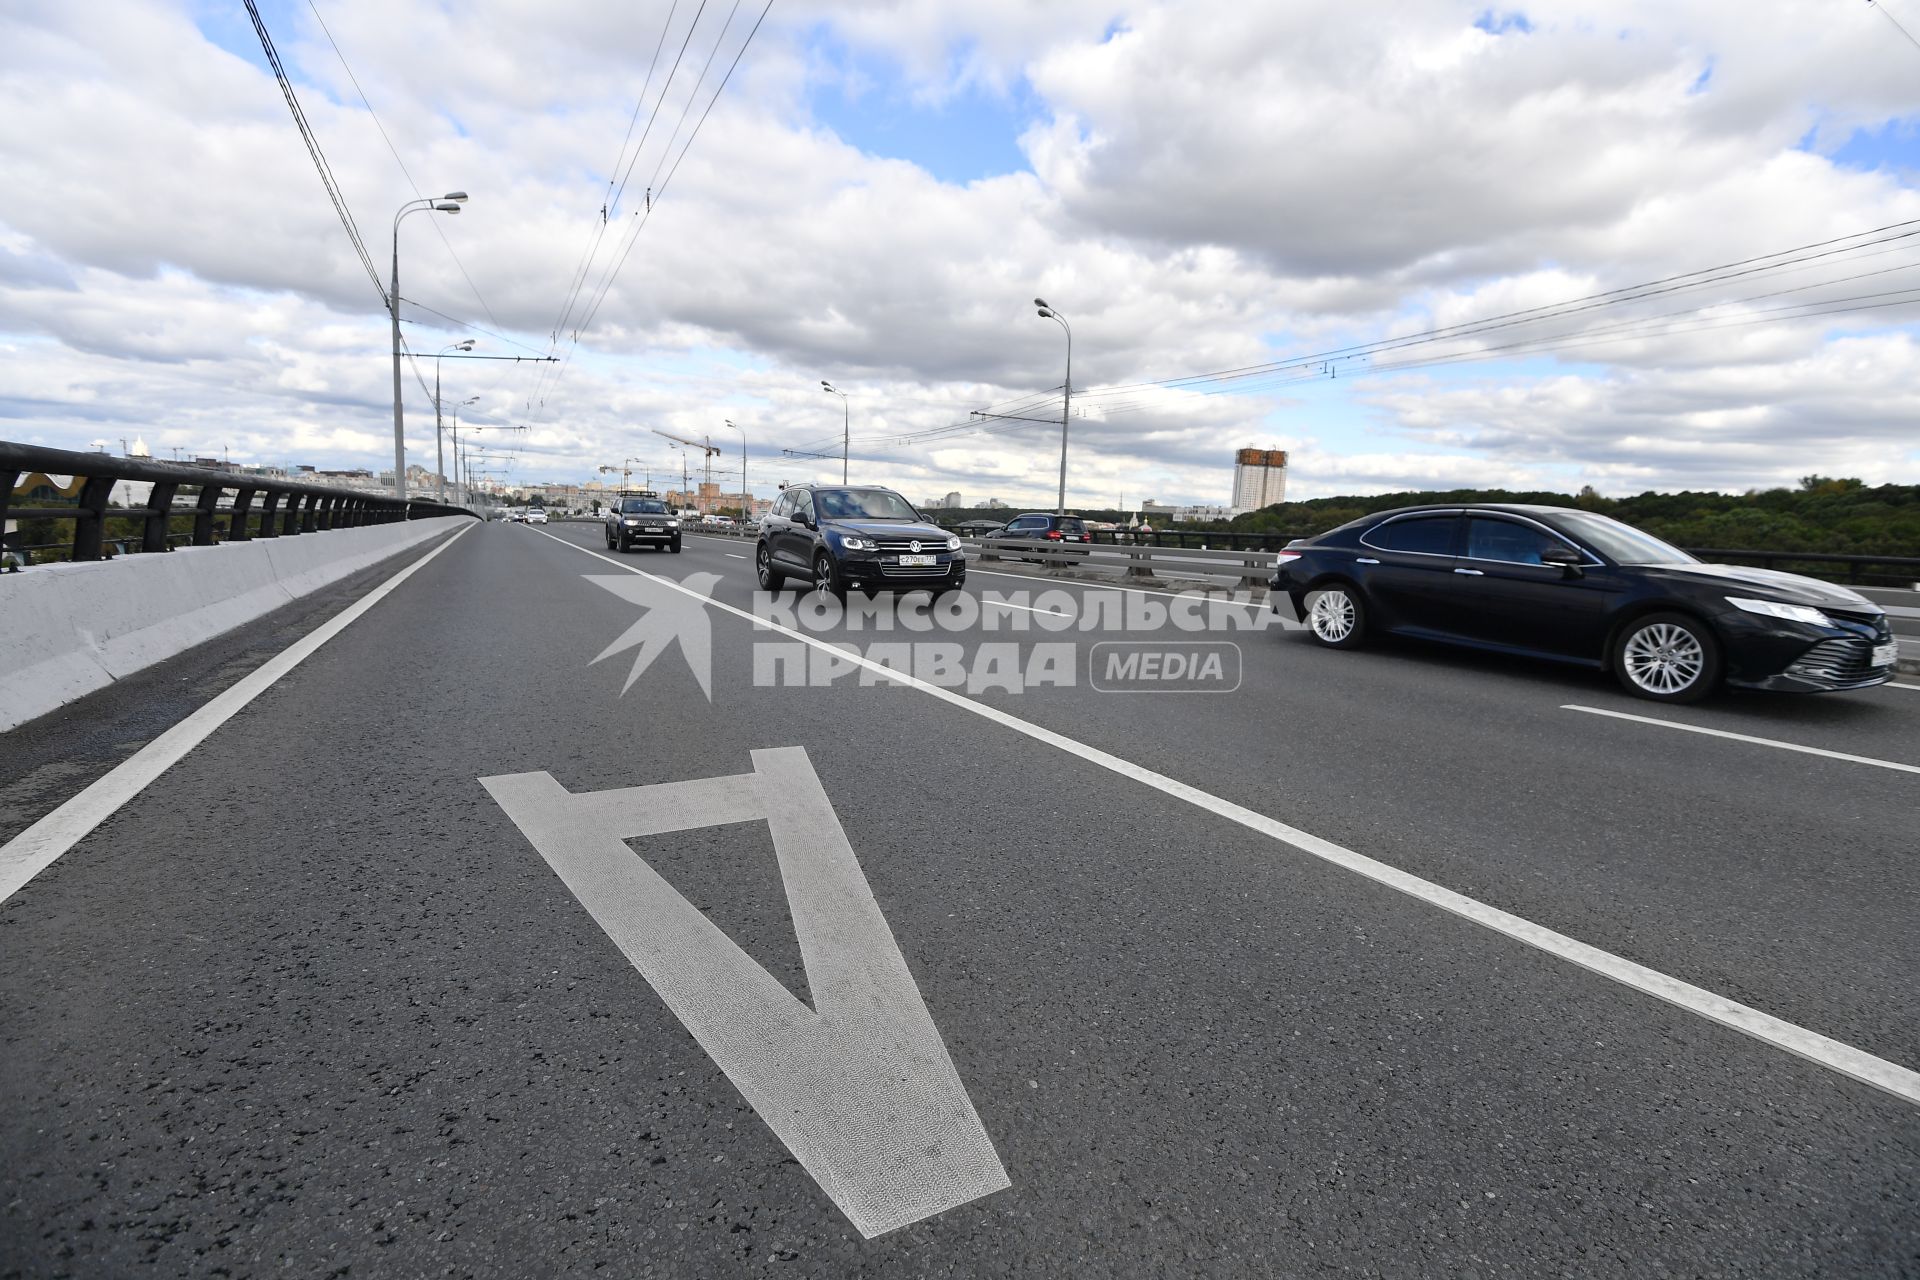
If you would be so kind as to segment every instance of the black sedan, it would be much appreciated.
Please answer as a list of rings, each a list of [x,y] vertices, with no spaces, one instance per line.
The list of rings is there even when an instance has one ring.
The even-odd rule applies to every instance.
[[[1276,610],[1289,603],[1315,641],[1334,648],[1354,647],[1371,633],[1386,632],[1609,669],[1631,693],[1662,701],[1691,702],[1721,685],[1800,692],[1862,688],[1887,682],[1893,675],[1897,645],[1881,608],[1844,587],[1791,573],[1706,563],[1624,523],[1575,508],[1471,504],[1407,508],[1377,513],[1312,538],[1294,541],[1277,557],[1270,598]]]

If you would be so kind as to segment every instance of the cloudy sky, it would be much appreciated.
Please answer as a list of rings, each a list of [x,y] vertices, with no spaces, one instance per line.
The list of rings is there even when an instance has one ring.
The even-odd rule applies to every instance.
[[[259,0],[259,9],[376,267],[386,276],[394,210],[418,193],[471,192],[459,216],[419,213],[401,226],[403,316],[410,346],[427,355],[471,335],[478,355],[555,355],[560,364],[444,361],[445,390],[518,481],[583,480],[603,463],[678,472],[683,455],[651,430],[713,439],[734,476],[744,427],[755,490],[840,469],[779,450],[838,451],[845,390],[855,478],[929,494],[1050,504],[1060,454],[1057,422],[1067,335],[1031,305],[1044,295],[1074,326],[1070,503],[1225,502],[1235,446],[1292,448],[1295,496],[1454,486],[1749,489],[1821,473],[1920,483],[1920,44],[1920,0],[1546,0],[1511,9],[1450,3],[792,0],[757,0]],[[379,468],[392,464],[391,373],[385,305],[332,208],[240,0],[0,0],[0,437],[75,449],[143,438],[154,453]],[[407,371],[408,459],[433,463],[432,401]]]

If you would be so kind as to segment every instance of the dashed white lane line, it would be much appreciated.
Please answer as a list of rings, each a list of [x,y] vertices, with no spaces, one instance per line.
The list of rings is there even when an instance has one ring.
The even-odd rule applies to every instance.
[[[153,740],[142,749],[0,847],[0,904],[10,897],[241,710],[475,526],[468,524],[327,622],[276,655]]]
[[[1920,691],[1920,685],[1907,684],[1903,683],[1893,682],[1883,687],[1895,688],[1916,691]]]
[[[1563,704],[1561,709],[1602,716],[1818,756],[1875,767],[1920,774],[1920,766],[1862,756],[1744,734],[1628,713],[1573,704]]]
[[[1028,612],[1060,617],[1068,616],[1064,611],[1053,609],[1042,609],[1031,606],[1017,604],[1009,601],[991,600],[981,597],[980,602],[982,607],[993,607],[1024,610]]]
[[[727,552],[729,553],[722,553],[728,558],[743,559],[747,558],[744,554]]]
[[[829,642],[750,613],[556,536],[557,541],[765,629],[773,630],[860,667],[1144,785],[1532,947],[1919,1106],[1920,1073],[1526,920],[1054,731],[845,650]]]

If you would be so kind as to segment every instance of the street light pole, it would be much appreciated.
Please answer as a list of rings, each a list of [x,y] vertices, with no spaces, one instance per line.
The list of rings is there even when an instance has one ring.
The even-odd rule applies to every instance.
[[[400,297],[398,279],[398,231],[401,220],[408,214],[426,209],[446,213],[459,213],[461,205],[469,198],[465,192],[451,192],[438,199],[419,199],[405,203],[395,215],[392,231],[391,279],[388,298],[391,324],[393,407],[395,442],[395,496],[404,504],[406,499],[405,450],[401,376]]]
[[[748,443],[745,430],[729,419],[724,424],[740,433],[742,441],[742,508],[741,517],[743,527],[751,517],[752,501],[748,484]]]
[[[1063,390],[1063,407],[1061,429],[1061,454],[1058,497],[1056,514],[1064,516],[1067,466],[1068,428],[1071,393],[1071,329],[1065,318],[1042,299],[1036,298],[1035,303],[1040,317],[1056,320],[1066,332],[1066,378]]]
[[[829,382],[822,380],[821,385],[825,390],[843,399],[843,485],[848,483],[848,455],[850,412],[846,393],[841,392]]]
[[[444,503],[446,482],[442,440],[441,401],[441,359],[447,352],[456,350],[470,351],[475,344],[475,340],[469,339],[448,346],[436,355],[436,373],[434,397],[436,416],[436,469],[439,500]],[[458,468],[457,458],[458,444],[457,437],[455,442],[456,464],[456,473]]]

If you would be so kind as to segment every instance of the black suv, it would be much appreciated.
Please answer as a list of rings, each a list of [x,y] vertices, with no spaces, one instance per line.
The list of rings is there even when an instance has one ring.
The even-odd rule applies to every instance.
[[[678,553],[681,549],[680,522],[655,493],[619,497],[608,509],[605,518],[606,547],[625,553],[632,545],[648,545]]]
[[[902,496],[888,489],[871,487],[832,487],[801,485],[784,490],[761,525],[755,557],[759,585],[778,592],[790,576],[842,596],[850,589],[872,593],[926,588],[938,595],[959,588],[965,581],[966,565],[959,538],[929,522]]]
[[[1048,552],[1089,555],[1092,537],[1083,520],[1076,516],[1035,513],[1026,513],[1012,520],[1001,532],[991,535],[994,539],[1028,539],[1046,543]],[[1047,556],[1046,560],[1054,560],[1058,556]]]

